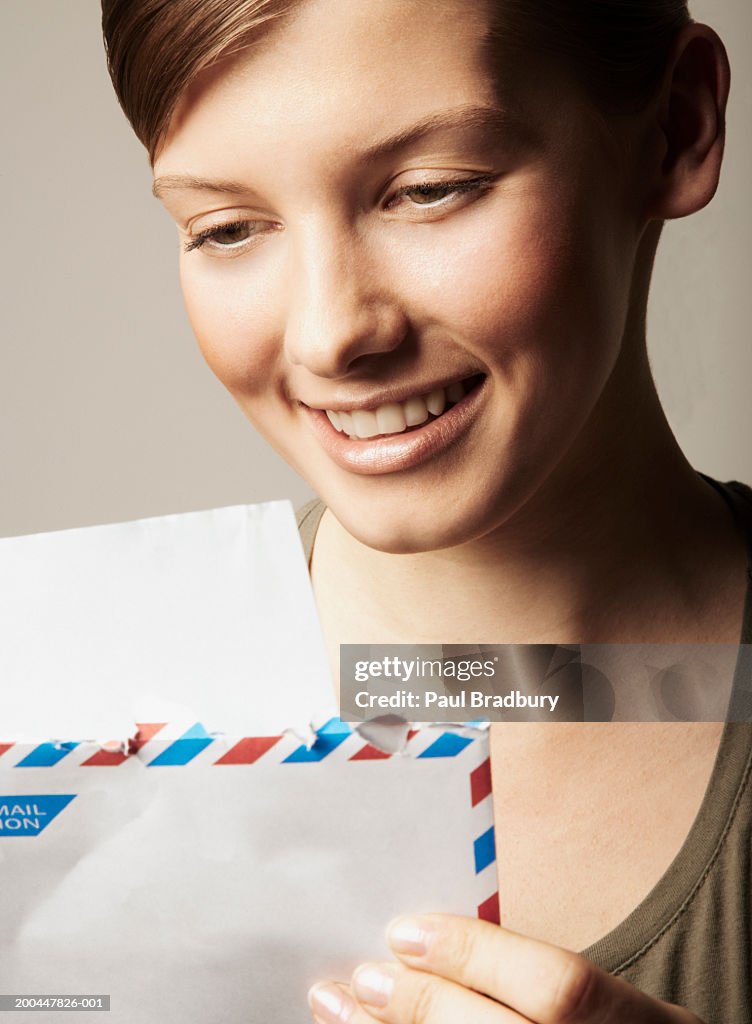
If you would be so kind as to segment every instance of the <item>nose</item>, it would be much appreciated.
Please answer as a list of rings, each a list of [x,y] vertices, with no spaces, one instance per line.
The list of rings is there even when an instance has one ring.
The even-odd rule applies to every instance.
[[[304,366],[316,376],[333,379],[345,377],[359,359],[392,351],[401,344],[407,334],[407,320],[398,297],[387,284],[388,275],[368,247],[367,242],[350,231],[331,232],[316,231],[301,240],[296,253],[291,255],[287,316],[284,341],[286,354],[291,363]]]

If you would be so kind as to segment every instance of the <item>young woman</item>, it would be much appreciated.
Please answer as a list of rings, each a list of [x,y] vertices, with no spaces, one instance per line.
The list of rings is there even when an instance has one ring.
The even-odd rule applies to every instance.
[[[183,294],[204,358],[250,420],[322,497],[302,516],[319,611],[335,667],[340,642],[738,643],[751,640],[752,493],[741,485],[719,485],[694,471],[676,444],[656,396],[646,353],[645,312],[653,259],[664,220],[692,214],[711,201],[720,175],[729,69],[723,45],[711,28],[691,22],[683,0],[383,0],[376,4],[345,0],[103,0],[104,28],[112,77],[122,105],[152,159],[155,191],[178,223]],[[311,992],[317,1020],[400,1024],[751,1021],[751,728],[746,724],[503,725],[492,730],[503,927],[440,915],[396,924],[389,933],[396,962],[361,967],[348,986],[324,982]]]

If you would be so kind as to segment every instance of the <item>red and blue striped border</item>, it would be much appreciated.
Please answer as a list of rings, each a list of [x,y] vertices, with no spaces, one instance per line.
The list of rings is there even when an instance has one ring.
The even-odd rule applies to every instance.
[[[221,735],[211,735],[200,722],[181,730],[168,723],[138,723],[136,735],[125,744],[113,743],[99,746],[90,754],[93,744],[82,742],[51,742],[34,745],[0,743],[0,768],[54,768],[58,767],[115,768],[135,760],[149,768],[181,767],[191,765],[249,765],[261,762],[291,765],[321,763],[329,759],[340,761],[376,761],[407,755],[419,759],[469,757],[469,793],[473,817],[477,819],[473,842],[473,862],[480,895],[488,893],[477,905],[478,918],[500,924],[500,914],[496,870],[495,836],[493,822],[491,768],[485,733],[445,730],[436,735],[436,728],[409,729],[404,749],[398,754],[388,753],[366,742],[349,724],[333,717],[316,731],[315,741],[311,746],[301,743],[290,733],[268,736],[243,737],[232,741]]]

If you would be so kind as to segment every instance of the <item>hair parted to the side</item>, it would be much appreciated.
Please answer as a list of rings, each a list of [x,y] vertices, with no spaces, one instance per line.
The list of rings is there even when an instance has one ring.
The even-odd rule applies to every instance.
[[[176,106],[183,92],[199,73],[250,44],[263,25],[283,15],[296,4],[296,0],[102,0],[102,26],[109,71],[118,100],[137,136],[147,149],[153,163]]]
[[[153,163],[183,91],[202,71],[251,44],[263,26],[295,9],[302,0],[102,0],[102,25],[110,75],[120,104]],[[673,41],[680,29],[691,21],[686,0],[487,0],[492,18],[491,43],[501,51],[539,54],[567,67],[596,104],[608,112],[639,108],[648,101],[660,82]]]

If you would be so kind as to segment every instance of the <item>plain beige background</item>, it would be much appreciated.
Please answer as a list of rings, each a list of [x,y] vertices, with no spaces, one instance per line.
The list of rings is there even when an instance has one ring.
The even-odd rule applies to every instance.
[[[0,375],[0,536],[284,497],[300,504],[311,492],[259,438],[202,361],[183,311],[177,279],[177,237],[170,220],[151,196],[148,161],[117,106],[107,75],[100,34],[98,0],[2,0],[0,7],[0,65],[2,69],[1,246],[4,326]],[[678,438],[696,467],[724,479],[752,480],[752,287],[752,207],[747,190],[752,179],[752,5],[749,0],[699,0],[691,6],[695,18],[714,24],[728,45],[734,73],[726,166],[721,190],[708,211],[667,227],[658,258],[649,321],[650,350],[659,389]]]

